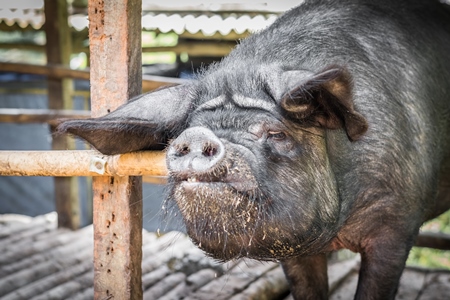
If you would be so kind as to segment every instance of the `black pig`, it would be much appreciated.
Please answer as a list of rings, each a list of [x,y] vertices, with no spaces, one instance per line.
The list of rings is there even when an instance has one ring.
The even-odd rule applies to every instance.
[[[423,222],[447,210],[450,204],[450,10],[438,1],[396,0],[310,0],[284,14],[271,26],[241,42],[227,58],[206,70],[190,83],[164,89],[138,97],[102,118],[66,121],[58,129],[81,137],[105,154],[115,154],[139,150],[160,149],[172,139],[166,154],[170,175],[169,202],[175,203],[182,215],[188,232],[194,243],[215,258],[226,260],[241,257],[280,261],[290,284],[295,299],[327,299],[326,253],[343,247],[360,253],[362,258],[359,281],[355,299],[393,299],[409,252]]]

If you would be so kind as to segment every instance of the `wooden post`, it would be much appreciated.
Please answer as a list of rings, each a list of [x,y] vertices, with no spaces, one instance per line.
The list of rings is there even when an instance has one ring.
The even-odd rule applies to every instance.
[[[45,0],[45,9],[46,23],[45,21],[47,63],[69,65],[70,61],[71,47],[71,36],[70,29],[68,25],[68,9],[66,0]],[[78,179],[75,177],[70,178],[54,177],[54,190],[56,210],[58,214],[58,226],[74,229],[78,229],[80,225],[80,211],[78,191]],[[48,101],[50,109],[72,109],[72,80],[48,76]],[[65,136],[53,136],[52,143],[52,150],[58,150],[73,149],[75,145],[72,138]],[[50,129],[53,134],[55,126],[51,125]]]
[[[141,271],[142,249],[142,181],[141,177],[122,176],[124,177],[98,177],[93,179],[94,197],[94,299],[142,299],[142,276]],[[132,97],[140,93],[142,84],[141,47],[141,15],[142,5],[141,0],[123,0],[119,1],[89,0],[88,5],[90,48],[91,98],[92,116],[97,117],[109,113]]]

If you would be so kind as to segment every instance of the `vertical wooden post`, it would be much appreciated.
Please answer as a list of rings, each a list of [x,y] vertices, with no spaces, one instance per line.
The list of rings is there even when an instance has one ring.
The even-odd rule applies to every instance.
[[[141,267],[142,253],[142,177],[127,177],[98,177],[93,179],[94,197],[94,299],[142,299]],[[141,92],[142,79],[141,62],[141,15],[142,5],[141,0],[124,0],[118,1],[88,0],[90,51],[91,93],[92,116],[97,117],[106,114]],[[110,141],[114,143],[121,141]]]
[[[46,20],[45,24],[46,40],[46,55],[48,64],[56,64],[69,65],[70,61],[71,47],[71,35],[68,23],[68,13],[67,0],[45,0],[45,12]],[[78,189],[78,178],[74,177],[54,177],[54,189],[56,210],[58,214],[58,226],[74,229],[78,229],[80,225],[80,211]],[[69,79],[61,79],[48,77],[48,103],[50,109],[73,109],[72,95],[73,89],[73,82]],[[57,150],[74,149],[74,143],[72,138],[65,136],[53,136],[52,143],[52,149]],[[50,129],[53,134],[55,128],[51,125]]]

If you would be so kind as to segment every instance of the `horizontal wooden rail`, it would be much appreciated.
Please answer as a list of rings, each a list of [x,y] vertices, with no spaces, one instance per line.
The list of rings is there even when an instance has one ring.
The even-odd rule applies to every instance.
[[[79,110],[63,110],[41,109],[32,109],[0,108],[0,123],[48,123],[52,125],[56,125],[58,123],[57,119],[63,119],[67,118],[74,119],[80,119],[89,118],[91,114],[91,111]]]
[[[145,175],[152,176],[167,176],[167,170],[165,162],[165,153],[156,151],[145,151],[111,156],[107,156],[93,150],[66,150],[62,151],[0,151],[0,176],[55,176],[59,177],[72,176],[141,176]]]
[[[41,65],[18,63],[12,63],[0,62],[0,71],[14,72],[47,76],[54,78],[65,78],[89,80],[90,78],[90,74],[89,70],[75,70],[59,65]],[[175,78],[164,77],[160,76],[147,75],[143,76],[142,87],[143,91],[150,91],[162,86],[180,84],[186,82],[186,80]]]
[[[420,233],[416,241],[416,242],[415,246],[419,247],[423,247],[444,250],[450,250],[450,235],[439,232],[428,232],[424,231],[426,232],[420,232]]]
[[[90,75],[88,70],[75,70],[59,65],[41,65],[20,63],[16,63],[0,62],[0,71],[40,75],[53,77],[56,78],[69,78],[76,79],[89,80]]]
[[[179,42],[176,46],[160,47],[143,47],[142,50],[144,52],[158,52],[169,51],[173,52],[177,54],[187,53],[191,56],[219,57],[228,55],[231,51],[236,45],[236,41],[232,40],[234,41],[229,42],[219,41],[221,42],[216,41],[196,43],[188,42]]]

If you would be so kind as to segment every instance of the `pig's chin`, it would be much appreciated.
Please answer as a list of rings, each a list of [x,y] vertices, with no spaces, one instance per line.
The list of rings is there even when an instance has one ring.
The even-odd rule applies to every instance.
[[[305,250],[304,244],[312,241],[300,241],[298,237],[293,235],[291,231],[275,225],[268,211],[269,200],[263,198],[257,190],[240,191],[234,188],[232,184],[221,182],[191,182],[185,181],[175,185],[173,195],[184,220],[188,234],[196,245],[214,258],[224,261],[241,257],[247,257],[262,260],[280,260],[287,257],[298,255]]]
[[[192,182],[186,181],[178,184],[175,188],[174,198],[183,217],[188,234],[196,245],[203,250],[217,259],[226,260],[245,255],[243,245],[249,245],[255,233],[255,224],[260,218],[260,212],[261,208],[258,202],[254,198],[250,191],[243,193],[233,188],[231,184],[220,182]]]

